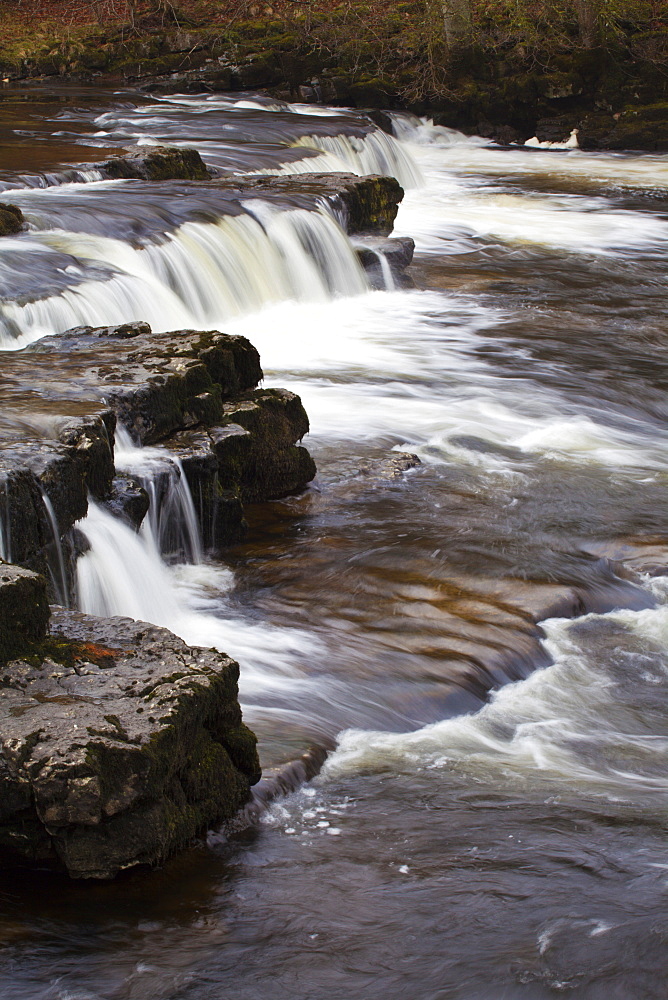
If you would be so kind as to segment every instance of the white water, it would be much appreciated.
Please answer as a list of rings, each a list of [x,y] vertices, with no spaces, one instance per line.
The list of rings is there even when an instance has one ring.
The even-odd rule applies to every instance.
[[[168,629],[191,645],[218,648],[244,663],[240,687],[245,710],[252,714],[254,699],[278,690],[294,699],[309,682],[299,662],[322,652],[316,639],[296,629],[279,629],[233,617],[225,604],[225,595],[234,585],[233,574],[223,566],[206,564],[167,566],[161,556],[150,519],[146,519],[139,534],[91,501],[87,517],[77,524],[91,547],[78,561],[76,587],[78,608],[87,613],[104,617],[118,615],[149,622]]]
[[[422,186],[424,182],[420,169],[413,158],[391,137],[379,130],[361,137],[347,136],[308,135],[295,140],[293,146],[321,150],[327,155],[300,161],[299,172],[344,170],[358,175],[379,174],[395,177],[405,190]],[[292,163],[285,172],[298,172]]]
[[[156,330],[216,326],[247,335],[259,349],[270,380],[298,391],[303,397],[317,442],[373,442],[416,452],[426,464],[471,466],[508,482],[508,504],[513,503],[513,484],[523,477],[521,458],[586,468],[597,467],[642,483],[665,466],[665,436],[636,416],[619,415],[614,427],[595,402],[566,400],[557,389],[501,377],[495,362],[477,352],[482,337],[503,346],[503,324],[512,318],[473,299],[440,291],[370,293],[349,241],[326,212],[281,211],[257,198],[244,203],[244,215],[222,217],[217,223],[187,222],[158,242],[136,247],[121,240],[61,231],[31,233],[32,245],[113,269],[109,281],[91,280],[41,302],[4,304],[7,347],[82,323],[101,324],[147,319]],[[597,184],[668,186],[665,164],[656,157],[594,157],[578,152],[509,151],[406,117],[398,119],[399,142],[376,132],[363,138],[306,135],[292,145],[321,151],[321,155],[284,164],[283,173],[330,169],[390,171],[408,188],[395,231],[415,237],[420,253],[467,253],[484,241],[501,241],[512,251],[525,245],[559,253],[609,255],[667,245],[668,222],[629,210],[614,212],[599,196],[553,192],[544,194],[507,190],[506,175],[563,179],[584,177]],[[190,565],[169,568],[163,563],[160,512],[155,505],[139,536],[92,505],[82,528],[92,546],[77,567],[81,608],[95,614],[125,614],[169,627],[190,643],[217,646],[242,659],[245,698],[284,685],[293,693],[310,685],[304,666],[309,656],[324,653],[319,639],[295,628],[273,629],[242,618],[224,599],[233,582],[228,572],[203,564],[191,503],[179,493],[184,477],[172,477],[173,520],[185,525],[184,551]],[[371,766],[385,756],[395,764],[409,759],[417,766],[469,766],[476,775],[476,754],[487,754],[480,767],[513,780],[537,770],[557,782],[575,768],[581,788],[613,794],[629,777],[581,764],[573,748],[592,722],[589,713],[579,714],[578,699],[591,699],[605,718],[609,688],[570,639],[570,625],[557,622],[548,626],[548,642],[556,665],[503,692],[477,716],[452,720],[408,736],[355,732],[345,735],[328,773]],[[117,464],[154,483],[156,455],[119,442]],[[518,451],[518,460],[469,448],[457,440],[468,437]],[[620,737],[619,754],[645,745],[631,733],[628,745]],[[452,758],[444,753],[447,741],[453,742]],[[553,712],[560,698],[564,716]]]
[[[499,787],[539,786],[549,795],[601,796],[619,802],[646,797],[647,808],[668,807],[668,736],[653,732],[631,705],[627,710],[622,685],[666,686],[668,675],[668,576],[651,581],[654,591],[663,602],[657,608],[635,612],[622,609],[605,615],[588,615],[577,620],[555,619],[544,622],[545,644],[554,661],[553,665],[494,693],[491,703],[475,714],[452,719],[405,734],[349,730],[341,735],[337,750],[326,762],[324,775],[327,779],[373,771],[450,770],[475,783]],[[627,661],[622,675],[615,677],[578,639],[578,630],[591,623],[606,623],[641,637],[646,652],[639,669]]]
[[[126,430],[117,426],[114,453],[116,470],[133,475],[148,493],[150,504],[148,514],[151,538],[160,555],[178,555],[182,561],[195,565],[203,563],[203,555],[199,525],[192,497],[180,459],[164,449],[135,446]]]
[[[263,311],[260,321],[252,316],[226,325],[229,332],[245,335],[258,347],[268,380],[300,394],[310,417],[312,438],[322,440],[384,440],[391,446],[416,453],[424,462],[469,464],[483,468],[488,474],[506,474],[514,468],[514,461],[464,447],[456,440],[466,436],[517,450],[519,460],[523,455],[576,465],[621,469],[641,478],[664,470],[668,435],[637,418],[627,418],[624,427],[611,427],[605,412],[582,400],[575,407],[554,391],[535,384],[528,393],[525,384],[503,378],[494,364],[475,352],[483,333],[489,343],[503,340],[504,314],[463,296],[451,297],[439,292],[376,292],[331,303],[325,312],[319,306],[285,304]]]
[[[46,512],[52,535],[52,540],[56,555],[56,566],[49,565],[49,571],[57,600],[57,604],[66,607],[70,606],[68,582],[62,543],[57,520],[52,504],[46,493],[42,492],[42,499]]]
[[[635,249],[668,247],[668,221],[634,211],[610,211],[606,198],[589,195],[552,192],[548,195],[507,189],[507,177],[570,182],[585,180],[605,191],[611,183],[626,188],[668,190],[668,168],[664,158],[650,155],[634,157],[598,156],[581,152],[519,151],[502,150],[476,137],[469,138],[418,120],[400,117],[398,126],[402,137],[425,177],[425,186],[408,192],[400,208],[395,228],[397,235],[412,235],[420,252],[443,254],[471,252],[479,239],[498,240],[520,249],[524,244],[560,251],[610,256]]]
[[[325,301],[334,295],[355,295],[367,289],[365,276],[348,239],[333,218],[326,211],[280,210],[257,198],[244,203],[245,214],[224,217],[214,224],[190,222],[165,235],[164,241],[135,248],[122,240],[56,230],[32,234],[25,250],[47,253],[49,248],[84,264],[102,265],[114,273],[108,280],[85,280],[60,294],[24,303],[17,301],[0,303],[0,349],[17,349],[48,334],[59,333],[78,325],[112,325],[136,320],[147,321],[156,331],[222,326],[232,317],[257,310],[267,303],[290,300]],[[22,239],[14,237],[13,252],[20,251]]]

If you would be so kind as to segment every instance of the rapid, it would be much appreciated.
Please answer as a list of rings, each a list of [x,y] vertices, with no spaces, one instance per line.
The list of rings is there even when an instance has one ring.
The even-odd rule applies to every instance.
[[[364,996],[370,1000],[600,1000],[663,1000],[667,975],[668,556],[665,255],[668,248],[668,159],[659,155],[506,148],[403,114],[394,115],[392,137],[359,112],[288,104],[255,95],[143,95],[64,91],[51,100],[21,93],[3,102],[2,121],[17,143],[0,164],[0,199],[22,208],[29,232],[0,240],[0,351],[9,352],[70,327],[146,320],[157,330],[217,328],[247,336],[260,351],[266,383],[300,393],[312,424],[307,443],[319,475],[307,493],[251,509],[249,537],[216,563],[202,550],[195,509],[178,462],[161,448],[137,448],[121,428],[116,441],[116,467],[142,479],[153,507],[138,535],[93,504],[79,527],[90,546],[77,565],[77,604],[84,612],[127,615],[166,626],[194,645],[217,646],[240,661],[243,716],[259,736],[267,790],[303,753],[328,753],[321,772],[307,783],[283,781],[237,829],[218,830],[155,873],[133,872],[111,885],[71,885],[50,874],[1,873],[0,992],[5,1000],[251,1000]],[[242,192],[245,174],[392,173],[406,189],[394,233],[415,238],[414,287],[372,290],[332,208],[311,209],[297,192],[280,203]],[[222,194],[214,183],[103,181],[94,163],[116,151],[165,143],[193,146],[221,176],[239,178],[240,192]],[[3,404],[2,433],[20,435],[27,415]],[[56,558],[51,572],[57,588],[64,572]]]

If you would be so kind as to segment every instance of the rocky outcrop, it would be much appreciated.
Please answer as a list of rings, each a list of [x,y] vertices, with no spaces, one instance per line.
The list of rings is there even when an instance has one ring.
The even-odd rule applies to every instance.
[[[298,489],[300,485],[313,479],[316,471],[315,464],[306,449],[297,444],[309,430],[308,418],[298,395],[283,389],[257,390],[241,399],[224,405],[224,416],[220,427],[213,429],[210,434],[221,480],[234,485],[245,503],[278,498]]]
[[[6,203],[0,203],[0,237],[15,234],[21,231],[25,225],[25,220],[21,211],[17,206]]]
[[[43,573],[55,564],[52,546],[64,548],[57,558],[67,565],[76,556],[75,522],[86,515],[89,494],[137,527],[147,509],[139,484],[117,478],[114,467],[114,434],[117,421],[124,426],[137,444],[160,444],[178,453],[196,501],[205,543],[216,550],[240,538],[244,527],[242,503],[277,498],[303,488],[316,472],[307,451],[296,444],[308,430],[308,419],[297,396],[278,390],[254,390],[262,376],[258,353],[246,339],[213,332],[185,331],[154,335],[146,324],[135,323],[113,328],[79,328],[7,355],[4,362],[7,406],[0,418],[0,431],[7,420],[7,438],[0,447],[0,556]],[[52,437],[37,437],[29,430],[19,435],[11,413],[24,402],[25,393],[38,426],[53,426]],[[189,455],[186,433],[197,434],[196,449]],[[59,370],[68,372],[64,381],[52,375]]]
[[[155,147],[149,152],[132,153],[122,157],[115,157],[97,166],[106,177],[113,179],[140,179],[150,181],[156,181],[180,179],[187,180],[209,180],[210,174],[199,153],[193,149],[170,147]]]
[[[370,175],[362,177],[347,173],[301,174],[297,182],[294,177],[268,177],[244,178],[244,188],[251,190],[259,189],[265,194],[293,194],[297,183],[300,195],[328,201],[348,234],[366,234],[378,236],[389,236],[393,228],[399,205],[404,195],[403,189],[396,178],[378,175]]]
[[[570,128],[578,128],[578,143],[582,149],[668,151],[668,101],[644,105],[628,105],[619,111],[601,110],[549,119],[539,120],[536,133],[540,140],[555,141],[552,136],[567,134]]]
[[[50,863],[77,878],[110,878],[129,866],[158,863],[212,823],[231,818],[250,797],[250,786],[260,778],[255,738],[243,723],[237,697],[238,664],[216,651],[192,648],[166,630],[127,619],[102,620],[59,609],[55,612],[47,635],[46,581],[30,572],[2,565],[0,571],[0,863]]]
[[[25,652],[32,644],[40,641],[45,636],[49,613],[45,581],[40,577],[20,567],[10,565],[0,561],[0,663]]]

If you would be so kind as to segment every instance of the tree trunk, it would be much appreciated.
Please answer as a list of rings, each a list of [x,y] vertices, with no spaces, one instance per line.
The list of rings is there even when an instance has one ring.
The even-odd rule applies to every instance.
[[[598,18],[600,10],[600,3],[596,0],[577,0],[576,6],[578,19],[579,32],[581,41],[585,48],[591,48],[595,46],[598,40]]]
[[[448,49],[453,48],[470,30],[472,21],[470,0],[442,0],[442,8],[444,25],[445,39]]]

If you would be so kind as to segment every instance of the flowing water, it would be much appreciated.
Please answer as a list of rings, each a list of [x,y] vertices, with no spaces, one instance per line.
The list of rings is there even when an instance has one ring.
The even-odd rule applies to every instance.
[[[124,614],[166,625],[192,643],[218,646],[240,659],[244,714],[261,739],[266,807],[246,829],[217,831],[155,873],[131,873],[112,885],[73,885],[48,874],[2,874],[2,996],[8,1000],[265,1000],[340,998],[443,1000],[664,999],[667,978],[668,524],[666,498],[666,250],[668,246],[668,159],[652,155],[506,149],[398,114],[393,139],[357,113],[284,104],[251,95],[153,98],[65,91],[46,101],[38,92],[5,94],[2,119],[9,136],[0,189],[28,217],[29,232],[0,241],[0,345],[5,353],[74,325],[146,319],[157,329],[213,326],[248,336],[261,352],[267,382],[300,392],[312,422],[307,444],[318,462],[318,479],[305,494],[251,510],[249,538],[218,564],[202,553],[192,499],[177,461],[161,448],[136,449],[121,432],[116,444],[117,466],[143,480],[153,507],[139,535],[94,506],[80,526],[91,546],[77,567],[78,606],[97,614]],[[395,231],[415,238],[414,289],[371,291],[336,218],[298,194],[267,200],[212,183],[103,181],[93,163],[115,150],[166,142],[195,146],[220,176],[341,170],[394,173],[407,190]],[[320,776],[271,800],[271,775],[313,747],[330,752]],[[28,400],[9,394],[0,418],[3,434],[34,433],[49,385],[35,384]],[[421,464],[399,473],[397,451],[418,455]],[[54,561],[54,585],[62,585],[63,566]]]

